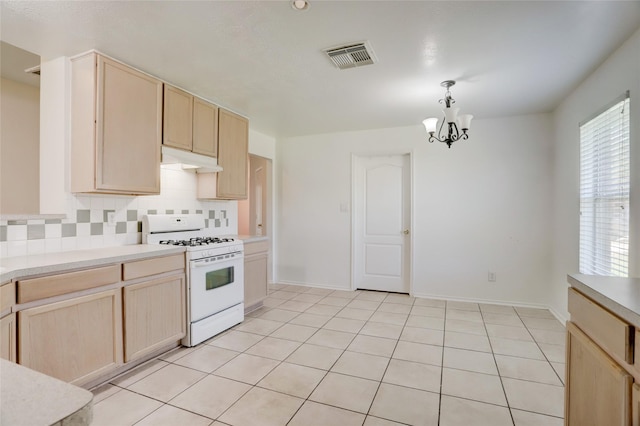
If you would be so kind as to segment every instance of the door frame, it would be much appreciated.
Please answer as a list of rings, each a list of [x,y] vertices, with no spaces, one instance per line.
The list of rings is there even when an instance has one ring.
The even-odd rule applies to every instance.
[[[414,153],[412,148],[408,150],[369,152],[352,152],[351,157],[351,218],[350,222],[351,230],[350,243],[351,247],[350,272],[350,290],[355,291],[356,274],[355,267],[355,253],[356,249],[355,244],[356,236],[355,236],[357,220],[354,207],[356,202],[356,177],[355,173],[357,160],[362,157],[382,157],[400,155],[408,155],[409,157],[409,198],[408,209],[409,207],[409,230],[408,253],[406,261],[409,262],[408,269],[409,291],[409,295],[413,296],[414,292],[413,283],[414,267],[413,257],[414,249],[414,200],[415,196],[414,191]]]

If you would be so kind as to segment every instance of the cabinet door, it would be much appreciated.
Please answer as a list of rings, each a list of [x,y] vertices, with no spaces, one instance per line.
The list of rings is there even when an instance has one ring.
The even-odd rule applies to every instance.
[[[268,257],[267,253],[245,256],[244,266],[245,266],[244,274],[245,282],[244,288],[245,306],[248,311],[253,310],[255,304],[261,303],[263,299],[267,297],[267,269]]]
[[[567,372],[565,397],[566,401],[565,425],[570,426],[598,426],[602,425],[619,426],[627,426],[630,422],[630,402],[632,377],[601,349],[572,322],[567,322],[568,337],[567,344]]]
[[[162,133],[162,83],[158,80],[124,65],[98,55],[96,134],[96,189],[105,192],[116,192],[136,194],[156,194],[160,192],[160,153]]]
[[[193,102],[193,96],[181,90],[166,84],[164,86],[164,109],[163,132],[163,144],[169,146],[190,151],[192,150],[192,124]]]
[[[16,316],[14,312],[0,319],[0,358],[15,362],[17,361],[16,344]]]
[[[224,199],[247,199],[248,159],[248,119],[219,108],[218,164],[223,167],[223,171],[218,173],[217,178],[217,197]]]
[[[185,279],[183,274],[157,279],[124,287],[125,343],[125,358],[126,362],[142,357],[172,342],[176,342],[186,335],[186,304]]]
[[[632,426],[640,426],[640,386],[634,382],[632,390]]]
[[[218,141],[218,107],[198,98],[194,98],[193,105],[193,152],[213,157],[217,157]]]
[[[122,328],[121,289],[114,289],[90,295],[32,308],[18,312],[19,330],[19,363],[29,368],[74,384],[82,385],[122,365]]]

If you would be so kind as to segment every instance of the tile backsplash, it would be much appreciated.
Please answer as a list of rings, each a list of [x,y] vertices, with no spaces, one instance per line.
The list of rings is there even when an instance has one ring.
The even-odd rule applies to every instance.
[[[237,201],[201,201],[196,199],[196,175],[192,172],[184,171],[176,167],[168,168],[163,167],[161,173],[161,195],[152,196],[82,195],[67,194],[67,204],[66,219],[0,220],[0,257],[10,257],[91,248],[136,244],[141,243],[142,216],[149,214],[204,214],[206,227],[214,230],[216,235],[230,235],[237,234]],[[114,223],[109,225],[108,218],[110,212],[114,214]]]

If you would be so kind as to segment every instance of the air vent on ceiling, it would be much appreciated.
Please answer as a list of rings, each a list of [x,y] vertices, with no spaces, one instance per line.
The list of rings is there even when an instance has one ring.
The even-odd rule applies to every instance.
[[[332,62],[340,69],[347,69],[372,64],[377,60],[368,42],[363,42],[325,49],[324,51]]]
[[[37,65],[35,66],[24,70],[25,73],[29,73],[37,75],[41,75],[40,66],[41,65]]]

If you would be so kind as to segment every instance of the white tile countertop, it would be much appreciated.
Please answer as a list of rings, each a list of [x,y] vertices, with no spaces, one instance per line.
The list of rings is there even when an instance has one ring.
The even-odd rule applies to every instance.
[[[0,259],[0,282],[5,282],[17,277],[62,272],[67,270],[91,267],[152,257],[184,252],[186,248],[177,246],[155,245],[141,244],[137,245],[130,245],[61,252],[4,258]]]
[[[640,278],[630,278],[598,276],[579,274],[568,275],[568,281],[571,286],[603,306],[629,323],[636,326],[640,326]]]
[[[0,421],[6,425],[71,425],[75,426],[90,425],[92,418],[92,406],[93,394],[86,390],[5,360],[0,359]]]

